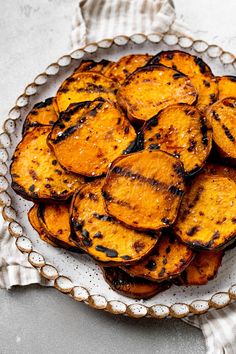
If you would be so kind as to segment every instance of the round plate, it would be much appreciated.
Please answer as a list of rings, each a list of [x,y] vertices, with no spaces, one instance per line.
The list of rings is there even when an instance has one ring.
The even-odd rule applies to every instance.
[[[60,58],[57,62],[48,66],[44,73],[39,74],[32,83],[27,86],[23,94],[17,99],[15,107],[10,110],[8,119],[4,122],[4,132],[0,136],[0,202],[3,206],[3,217],[9,224],[9,233],[16,238],[16,245],[21,252],[28,253],[28,261],[38,269],[42,276],[51,281],[56,288],[79,301],[83,301],[98,309],[104,309],[115,314],[126,314],[133,317],[140,317],[149,316],[159,318],[170,316],[181,318],[191,313],[200,314],[206,312],[212,307],[219,308],[226,306],[230,301],[236,299],[236,272],[235,267],[236,255],[234,250],[227,251],[217,277],[204,286],[186,287],[178,287],[173,285],[170,289],[148,300],[134,300],[121,295],[112,290],[103,279],[101,271],[94,261],[85,255],[72,253],[63,249],[55,248],[42,241],[28,222],[27,213],[33,204],[17,196],[10,187],[9,165],[12,154],[21,137],[22,124],[26,115],[34,104],[48,97],[53,96],[64,79],[72,73],[74,68],[79,65],[81,59],[92,59],[97,61],[103,59],[117,60],[121,56],[132,53],[157,53],[162,50],[179,49],[199,56],[209,64],[215,75],[234,74],[236,66],[235,58],[232,54],[225,52],[217,46],[185,37],[179,37],[175,35],[154,33],[149,35],[137,34],[130,37],[120,36],[113,39],[108,39],[88,45]]]

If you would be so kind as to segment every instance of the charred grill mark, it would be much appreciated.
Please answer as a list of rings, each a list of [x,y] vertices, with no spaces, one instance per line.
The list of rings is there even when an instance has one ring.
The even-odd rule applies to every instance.
[[[161,220],[163,224],[168,225],[170,225],[170,220],[167,218],[162,218]]]
[[[220,225],[224,223],[225,220],[226,222],[226,217],[221,218],[223,219],[217,221],[216,224],[219,225]]]
[[[102,191],[102,195],[105,200],[110,201],[113,199],[111,195],[110,197],[110,194],[108,192],[104,191]]]
[[[195,207],[195,206],[200,199],[201,195],[204,190],[204,187],[201,186],[197,189],[196,194],[192,202],[192,204],[191,202],[188,206],[190,209],[194,207]]]
[[[231,133],[229,129],[226,125],[223,124],[222,127],[225,133],[225,134],[230,141],[233,142],[235,141],[235,139],[233,135]]]
[[[160,149],[160,145],[158,144],[150,144],[149,147],[150,150],[159,150]]]
[[[170,52],[169,51],[166,55],[166,57],[168,60],[172,60],[174,56],[174,53]]]
[[[172,247],[168,246],[165,251],[167,255],[168,254],[169,254],[171,250],[171,248]]]
[[[228,98],[224,99],[223,104],[227,107],[235,108],[235,105],[236,101],[233,102],[233,104],[231,99],[226,99]]]
[[[60,89],[60,92],[62,93],[66,93],[70,90],[68,88],[64,87]]]
[[[99,220],[113,222],[114,220],[111,216],[95,213],[93,213],[93,217],[94,217]]]
[[[34,179],[32,180],[36,180],[34,181],[38,180],[38,177],[36,172],[32,169],[29,170],[29,175]]]
[[[190,139],[189,143],[190,141],[190,145],[187,150],[190,152],[192,152],[195,148],[197,144],[198,143],[194,140],[192,139]]]
[[[83,239],[82,241],[85,246],[90,247],[92,246],[92,241],[90,237],[89,232],[85,229],[83,229],[82,234]]]
[[[186,232],[188,236],[194,236],[200,229],[200,227],[199,226],[195,226],[191,228]]]
[[[195,56],[194,61],[199,67],[201,73],[204,74],[207,70],[207,66],[203,61],[201,58],[197,57],[196,58]]]
[[[213,103],[217,101],[217,98],[215,94],[213,92],[211,95],[210,93],[210,97],[209,95],[211,102],[212,103]]]
[[[83,227],[83,221],[82,223],[77,221],[73,219],[72,220],[72,224],[75,231],[82,231]]]
[[[30,193],[31,192],[34,192],[35,188],[35,185],[33,183],[29,188]]]
[[[206,80],[203,80],[203,82],[205,86],[205,87],[209,88],[210,86],[210,82]]]
[[[97,200],[99,200],[97,195],[93,193],[89,193],[88,196],[89,199],[94,201],[97,202],[99,201]]]
[[[151,271],[155,270],[157,267],[156,262],[155,261],[151,259],[152,260],[149,260],[147,264],[146,263],[145,268]]]
[[[101,245],[97,245],[96,248],[96,249],[98,252],[102,252],[105,253],[106,256],[110,258],[113,258],[118,257],[118,252],[116,250],[105,247]]]
[[[207,244],[207,247],[212,247],[213,243],[214,245],[215,240],[217,240],[220,236],[220,232],[217,230],[212,236],[212,237],[211,241]]]
[[[133,247],[137,253],[141,252],[145,247],[145,243],[141,241],[136,241],[133,245]]]
[[[173,75],[173,79],[176,79],[174,80],[185,77],[185,75],[179,72],[180,73],[176,73]]]
[[[124,131],[125,134],[128,134],[129,132],[129,127],[127,126]]]
[[[169,189],[169,191],[173,194],[177,196],[182,196],[184,193],[184,191],[180,189],[175,186],[171,186]]]
[[[102,239],[103,237],[102,233],[99,231],[100,232],[96,232],[93,238]]]
[[[147,121],[146,125],[146,129],[149,130],[151,130],[152,127],[156,127],[158,124],[158,120],[157,116],[155,116],[153,117]]]
[[[184,111],[186,115],[190,116],[194,116],[195,115],[195,111],[191,109],[185,109]]]
[[[161,188],[165,189],[170,190],[170,189],[168,185],[153,178],[148,178],[142,175],[137,173],[133,173],[133,172],[127,169],[116,166],[112,169],[112,173],[116,174],[129,178],[133,180],[137,180],[141,182],[146,183],[153,187],[154,188]],[[172,187],[174,187],[173,185]]]
[[[64,140],[65,140],[71,135],[78,129],[78,125],[73,125],[75,126],[72,126],[68,128],[62,133],[60,135],[58,134],[57,138],[54,140],[53,141],[54,144],[57,144]]]
[[[123,151],[123,154],[128,154],[134,152],[140,151],[144,149],[144,136],[142,132],[139,132],[137,135],[136,139]]]
[[[214,120],[219,121],[221,120],[218,114],[214,111],[212,111],[212,115]]]
[[[54,144],[57,144],[71,136],[75,131],[81,127],[86,120],[86,116],[81,116],[77,123],[73,126],[68,127],[65,131],[61,132],[58,133],[56,138],[52,140]],[[87,113],[91,116],[96,116],[97,112],[102,106],[104,102],[100,102],[96,107],[89,112]],[[62,129],[63,129],[67,126],[63,125],[65,124],[61,122],[58,124],[57,122],[57,126]],[[76,110],[73,112],[70,111],[70,114],[73,114],[77,112],[81,107],[80,108],[77,104],[74,108]],[[85,105],[87,106],[89,102],[85,101],[87,102],[83,102],[83,108]],[[62,115],[62,119],[64,119],[63,117]],[[97,100],[100,101],[100,99]]]
[[[180,177],[183,177],[184,175],[184,171],[182,165],[180,163],[176,163],[173,165],[173,169],[175,173],[178,173],[176,174]]]
[[[233,82],[236,82],[236,76],[227,76],[228,79]]]
[[[205,146],[209,145],[208,144],[208,139],[207,134],[208,128],[206,124],[206,119],[203,117],[201,117],[200,120],[201,128],[200,128],[202,136],[202,144]]]
[[[49,97],[51,98],[48,98],[43,102],[36,103],[33,108],[38,108],[36,109],[40,108],[43,108],[48,106],[49,104],[50,106],[53,101],[53,97]]]
[[[130,260],[131,258],[131,257],[127,255],[122,255],[124,256],[119,257],[125,260]]]
[[[158,275],[159,277],[163,277],[163,276],[165,273],[165,267],[162,267],[162,268]]]
[[[162,260],[163,265],[166,265],[167,263],[167,257],[165,256],[163,256],[163,262]]]
[[[92,83],[87,83],[87,87],[80,88],[76,89],[76,92],[80,93],[82,92],[86,92],[90,93],[91,92],[106,93],[110,93],[112,91],[110,90],[105,88],[101,85],[96,85]]]

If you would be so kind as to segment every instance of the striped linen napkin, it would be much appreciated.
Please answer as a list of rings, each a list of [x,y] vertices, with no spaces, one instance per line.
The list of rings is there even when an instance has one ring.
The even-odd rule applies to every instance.
[[[119,35],[131,35],[135,33],[147,33],[159,32],[163,33],[169,31],[179,34],[191,35],[188,30],[181,22],[176,20],[176,14],[172,0],[80,0],[76,8],[72,29],[71,38],[73,48],[75,49],[88,43]],[[214,310],[204,315],[198,316],[190,316],[183,320],[188,323],[202,330],[206,342],[207,354],[236,354],[236,303],[232,303],[226,308],[219,310]],[[16,248],[13,238],[9,236],[4,223],[0,218],[0,225],[2,225],[0,231],[0,288],[4,288],[8,289],[15,285],[26,285],[34,283],[38,283],[42,285],[47,285],[40,277],[36,269],[32,268],[25,256],[20,253]]]

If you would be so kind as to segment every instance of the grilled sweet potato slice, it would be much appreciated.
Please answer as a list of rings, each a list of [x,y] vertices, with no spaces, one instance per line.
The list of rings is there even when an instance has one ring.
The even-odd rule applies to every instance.
[[[218,99],[220,100],[224,98],[231,97],[236,97],[236,76],[223,76],[217,78],[219,94]]]
[[[104,74],[112,79],[112,80],[117,81],[121,84],[124,82],[129,75],[139,68],[144,66],[151,58],[151,56],[147,54],[135,54],[133,55],[128,55],[121,58],[116,62],[106,68]]]
[[[207,174],[208,175],[217,175],[230,178],[231,179],[236,183],[236,170],[235,168],[223,165],[208,163],[204,166],[202,172]]]
[[[228,160],[236,164],[236,98],[225,98],[217,102],[210,107],[207,112],[207,117],[211,122],[213,129],[213,139],[221,155]]]
[[[40,221],[43,229],[49,239],[59,246],[71,250],[79,250],[71,240],[71,235],[70,218],[69,207],[70,207],[69,203],[65,203],[59,204],[40,204],[37,212],[39,221]]]
[[[192,104],[196,99],[197,95],[196,91],[188,77],[174,70],[161,65],[152,65],[137,70],[127,78],[127,79],[119,89],[117,95],[117,99],[122,108],[126,111],[130,120],[140,124],[154,116],[161,110],[166,107],[176,103],[185,103]]]
[[[211,280],[216,276],[222,260],[223,256],[223,252],[217,252],[201,251],[195,255],[195,257],[189,266],[185,269],[177,280],[177,285],[202,285],[207,284],[209,280]]]
[[[107,267],[103,269],[103,273],[105,281],[110,285],[112,289],[120,293],[125,296],[137,299],[147,299],[154,296],[159,293],[163,291],[168,289],[171,285],[171,284],[167,282],[159,283],[153,282],[143,279],[129,276],[126,272],[118,268],[112,267]]]
[[[81,186],[83,182],[83,178],[82,177],[66,171],[58,163],[55,156],[48,146],[47,143],[47,137],[51,130],[50,126],[45,126],[43,127],[37,127],[26,134],[18,145],[13,156],[13,161],[11,165],[12,187],[15,191],[26,199],[35,201],[50,200],[65,200],[69,198],[77,188]]]
[[[191,175],[201,168],[210,152],[212,143],[212,130],[207,120],[200,112],[197,108],[186,104],[175,104],[177,105],[170,106],[161,111],[157,116],[155,116],[145,123],[141,133],[143,134],[144,144],[144,148],[149,149],[160,149],[178,157],[183,164],[186,175]]]
[[[28,217],[29,221],[32,226],[37,232],[42,240],[50,244],[55,247],[57,247],[57,245],[52,241],[48,237],[44,231],[38,217],[38,205],[36,204],[35,203],[31,209],[30,209],[28,213]]]
[[[127,228],[106,214],[101,193],[101,188],[104,181],[103,180],[99,180],[94,183],[87,185],[82,188],[74,195],[71,208],[71,217],[72,223],[75,233],[73,237],[74,242],[91,256],[97,260],[104,263],[120,264],[133,262],[139,260],[150,252],[157,243],[157,237],[152,235],[141,233]]]
[[[108,214],[113,216],[125,224],[133,228],[140,230],[156,230],[171,225],[175,220],[182,197],[184,193],[183,172],[182,163],[176,158],[162,151],[151,151],[146,150],[135,153],[118,158],[112,164],[110,168],[103,187],[103,194]]]
[[[109,164],[125,150],[135,138],[136,134],[134,129],[116,104],[99,98],[91,103],[85,103],[87,110],[79,104],[75,106],[70,110],[61,115],[60,119],[54,126],[49,138],[49,142],[60,164],[70,171],[75,172],[87,176],[99,176],[106,172]]]
[[[103,59],[102,60],[98,62],[91,60],[82,60],[79,66],[74,70],[74,74],[77,73],[86,71],[85,72],[89,71],[104,74],[109,68],[109,67],[113,65],[113,62]]]
[[[183,73],[189,77],[196,90],[198,94],[198,98],[197,105],[200,110],[204,110],[207,106],[213,103],[217,100],[218,94],[218,86],[215,78],[211,71],[210,67],[201,59],[197,57],[187,53],[180,51],[175,50],[173,51],[165,51],[158,54],[151,59],[148,64],[161,64],[179,71]]]
[[[236,234],[236,183],[232,180],[226,177],[201,174],[195,178],[193,182],[183,199],[179,215],[174,228],[177,235],[182,241],[190,246],[197,248],[209,250],[217,250],[225,248],[229,244],[234,241]]]
[[[57,121],[58,117],[57,112],[56,114],[53,104],[54,97],[51,97],[42,102],[35,104],[33,108],[29,113],[26,118],[23,127],[23,134],[24,134],[30,130],[38,126],[45,126],[51,125],[51,126]]]
[[[165,232],[161,237],[157,245],[153,251],[151,255],[140,261],[139,261],[132,265],[127,266],[123,266],[122,269],[132,276],[146,278],[150,280],[160,282],[175,277],[181,273],[189,264],[192,260],[194,255],[191,249],[179,241],[174,235],[169,232]]]
[[[98,97],[102,97],[105,99],[109,99],[116,102],[116,98],[114,92],[118,86],[115,82],[99,73],[91,72],[79,72],[66,79],[61,86],[57,92],[56,97],[56,101],[59,112],[65,111],[71,103],[77,103],[87,101],[92,101]]]

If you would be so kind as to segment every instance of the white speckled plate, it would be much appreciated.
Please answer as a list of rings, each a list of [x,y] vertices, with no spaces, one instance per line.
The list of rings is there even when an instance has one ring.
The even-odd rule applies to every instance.
[[[44,73],[39,74],[31,84],[26,87],[24,94],[17,99],[15,107],[10,110],[8,119],[4,122],[4,132],[0,136],[0,202],[3,206],[3,216],[9,223],[9,231],[16,240],[17,247],[23,252],[28,253],[29,262],[38,269],[42,276],[53,281],[55,287],[63,293],[67,293],[78,301],[83,301],[98,309],[104,309],[116,314],[127,314],[134,317],[150,316],[159,318],[163,318],[167,316],[182,317],[186,316],[190,313],[203,313],[212,307],[218,308],[223,307],[236,298],[236,272],[235,267],[236,257],[235,250],[227,251],[217,277],[207,285],[199,287],[181,287],[173,286],[168,290],[148,300],[143,301],[130,299],[115,292],[104,281],[100,270],[90,258],[85,255],[77,254],[50,246],[39,239],[38,235],[30,225],[27,218],[27,213],[32,203],[24,200],[14,193],[10,187],[10,176],[8,170],[11,156],[17,144],[21,138],[21,131],[23,122],[26,115],[35,103],[54,95],[63,80],[70,75],[81,59],[88,58],[95,60],[108,59],[115,60],[124,55],[132,53],[148,53],[153,54],[162,50],[173,49],[181,49],[199,56],[210,65],[215,75],[234,74],[236,67],[236,60],[234,55],[225,52],[217,46],[183,37],[179,37],[169,34],[162,35],[158,34],[151,34],[147,36],[141,34],[137,34],[129,38],[122,36],[92,44],[64,56],[47,68]]]

